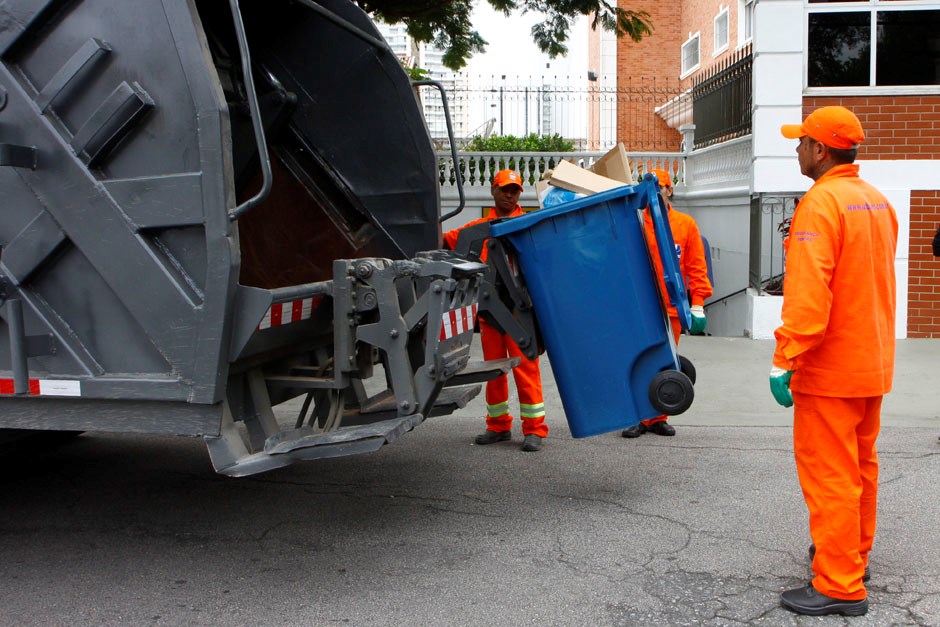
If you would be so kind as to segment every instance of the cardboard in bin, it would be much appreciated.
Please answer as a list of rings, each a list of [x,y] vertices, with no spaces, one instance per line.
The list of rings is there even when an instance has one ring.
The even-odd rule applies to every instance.
[[[549,181],[550,185],[574,192],[588,195],[613,189],[624,186],[625,183],[596,174],[567,161],[561,161],[554,169]]]
[[[623,186],[493,224],[491,235],[507,239],[516,253],[535,311],[573,437],[584,437],[621,429],[661,414],[649,399],[653,382],[662,372],[680,370],[670,324],[662,303],[658,280],[651,265],[640,211],[650,204],[667,289],[687,327],[690,310],[675,255],[672,237],[654,178],[650,174],[638,186]]]
[[[619,143],[614,148],[609,151],[603,156],[592,166],[591,171],[601,176],[626,184],[634,184],[631,164],[623,144]]]

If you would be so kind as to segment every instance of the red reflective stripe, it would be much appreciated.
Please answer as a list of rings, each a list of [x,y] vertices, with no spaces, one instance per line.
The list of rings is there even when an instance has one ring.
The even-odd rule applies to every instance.
[[[478,304],[475,304],[448,311],[442,314],[442,322],[440,330],[439,339],[444,340],[472,330],[474,326],[478,310]]]
[[[273,327],[280,326],[282,322],[282,308],[280,304],[276,304],[271,307],[271,326]]]
[[[0,381],[0,394],[14,394],[14,380],[11,378],[2,378]],[[35,379],[28,379],[28,395],[39,395],[40,391],[39,380]]]

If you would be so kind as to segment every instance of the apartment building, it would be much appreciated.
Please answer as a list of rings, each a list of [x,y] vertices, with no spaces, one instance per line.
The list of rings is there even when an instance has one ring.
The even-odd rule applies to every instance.
[[[744,58],[750,65],[750,106],[739,114],[750,127],[746,203],[730,199],[742,183],[731,176],[722,194],[720,144],[711,147],[707,190],[700,189],[704,181],[691,177],[677,201],[687,198],[693,214],[710,231],[724,233],[723,243],[734,253],[722,274],[733,279],[715,297],[726,298],[744,284],[752,289],[740,292],[738,307],[725,302],[730,318],[744,318],[745,333],[765,338],[779,319],[779,297],[762,290],[761,265],[783,269],[778,236],[761,243],[760,214],[776,203],[781,219],[813,182],[799,174],[793,143],[779,135],[779,125],[798,121],[817,107],[834,104],[850,107],[861,120],[867,136],[858,157],[862,176],[886,192],[898,212],[901,228],[898,257],[898,337],[940,337],[940,262],[932,257],[929,243],[940,221],[940,0],[682,0],[645,6],[655,26],[655,34],[638,44],[623,42],[618,49],[618,83],[630,77],[667,82],[675,87],[678,96],[649,112],[647,118],[672,130],[678,142],[678,127],[701,119],[693,87],[700,77],[729,66],[733,59]],[[637,121],[619,117],[618,135],[628,146]],[[689,164],[695,164],[698,147],[689,154]],[[733,335],[736,323],[729,323],[728,333]],[[621,3],[624,8],[638,8],[637,4]],[[746,247],[737,242],[748,238]]]

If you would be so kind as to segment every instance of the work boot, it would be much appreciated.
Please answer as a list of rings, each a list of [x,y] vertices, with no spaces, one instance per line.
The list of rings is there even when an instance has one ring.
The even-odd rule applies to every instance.
[[[859,600],[844,600],[831,597],[819,593],[811,583],[807,586],[786,591],[780,595],[780,602],[783,607],[793,612],[804,615],[817,616],[832,614],[841,614],[845,616],[860,616],[867,613],[869,604],[867,598]]]
[[[640,423],[631,427],[624,429],[621,434],[623,438],[635,438],[639,437],[647,431],[646,425]]]
[[[667,421],[658,421],[647,427],[647,431],[663,436],[674,436],[676,432],[673,426],[669,425]]]
[[[478,445],[486,445],[502,441],[509,440],[511,436],[511,431],[494,431],[488,430],[475,437],[474,443]]]
[[[866,565],[862,579],[863,582],[868,582],[870,579],[870,570],[869,565]],[[816,549],[815,545],[812,542],[808,551],[811,564],[815,555]]]
[[[521,448],[522,451],[529,452],[535,452],[541,450],[543,443],[543,438],[534,434],[529,434],[524,437],[524,442]]]

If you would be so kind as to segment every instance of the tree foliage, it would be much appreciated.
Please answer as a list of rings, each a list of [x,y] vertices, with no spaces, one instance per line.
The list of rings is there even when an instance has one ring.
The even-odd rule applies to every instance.
[[[509,135],[500,136],[496,135],[486,138],[475,136],[465,150],[479,152],[569,152],[574,150],[574,143],[557,134],[546,136],[539,136],[534,133],[520,137]]]
[[[470,19],[474,0],[359,0],[358,4],[363,10],[388,23],[404,22],[411,37],[420,42],[432,42],[444,51],[443,64],[454,71],[461,69],[473,54],[483,52],[487,43],[473,27]],[[634,11],[621,8],[607,0],[486,0],[492,7],[508,17],[513,11],[541,13],[545,19],[533,26],[531,34],[538,48],[552,58],[565,55],[572,21],[579,16],[590,16],[592,27],[613,31],[620,37],[629,36],[634,42],[653,32],[647,11]]]

